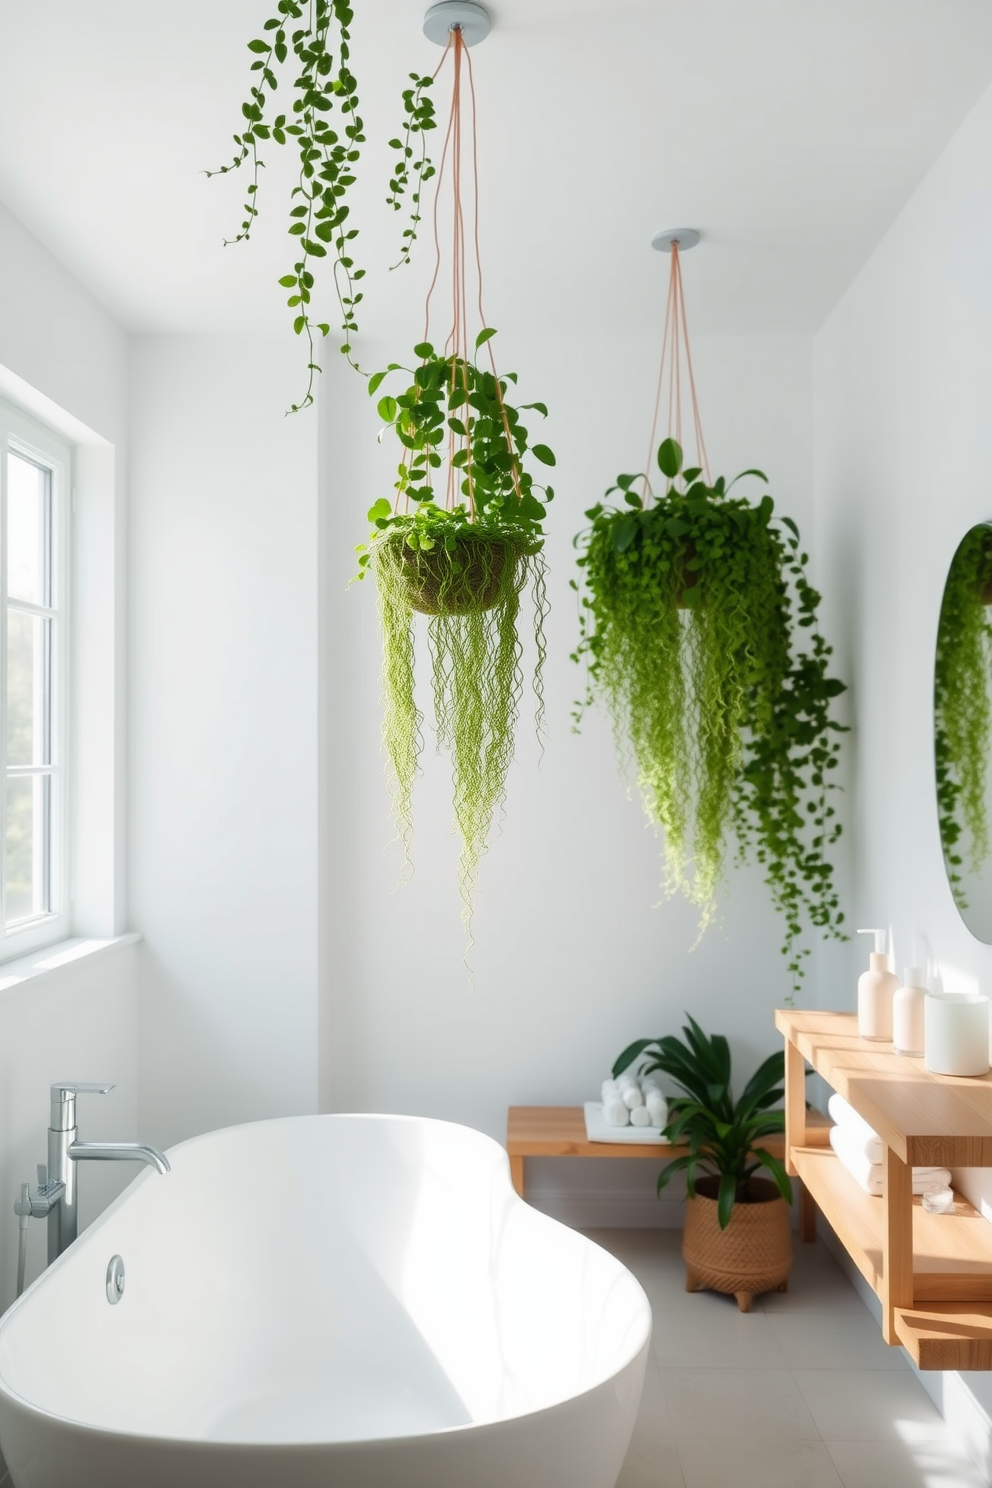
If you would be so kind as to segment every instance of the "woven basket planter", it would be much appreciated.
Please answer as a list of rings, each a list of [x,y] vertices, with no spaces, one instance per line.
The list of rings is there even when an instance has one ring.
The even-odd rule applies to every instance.
[[[792,1261],[792,1249],[789,1208],[770,1179],[750,1178],[746,1199],[735,1202],[727,1229],[720,1230],[717,1215],[718,1178],[707,1177],[696,1180],[697,1198],[687,1200],[682,1252],[686,1265],[686,1290],[708,1289],[735,1295],[740,1311],[750,1312],[753,1296],[775,1289],[785,1292]]]
[[[459,537],[454,553],[438,548],[426,552],[402,546],[399,553],[411,605],[415,611],[429,615],[480,612],[494,608],[502,594],[507,569],[516,563],[517,551],[510,543],[474,538],[465,535]],[[453,559],[458,568],[453,572]]]

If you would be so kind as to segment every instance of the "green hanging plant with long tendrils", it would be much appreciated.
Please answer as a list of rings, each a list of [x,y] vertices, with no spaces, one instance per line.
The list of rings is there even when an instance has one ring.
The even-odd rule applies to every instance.
[[[700,468],[684,469],[680,445],[667,438],[657,452],[667,491],[654,500],[645,476],[622,475],[606,496],[619,492],[623,506],[596,505],[586,513],[592,526],[578,537],[585,588],[580,608],[581,639],[572,659],[588,663],[589,690],[574,719],[596,698],[606,705],[620,754],[633,763],[646,815],[664,834],[665,893],[681,892],[700,909],[700,934],[713,919],[730,836],[735,834],[740,857],[756,859],[785,922],[783,951],[796,988],[809,950],[801,941],[806,920],[825,934],[843,938],[843,922],[827,850],[841,833],[831,800],[842,726],[831,717],[831,704],[845,686],[827,673],[830,649],[815,624],[820,597],[809,583],[797,527],[787,516],[775,522],[773,500],[766,493],[756,504],[733,494],[722,476],[708,486]]]
[[[259,213],[260,172],[264,167],[260,144],[296,145],[300,171],[291,192],[289,232],[299,256],[278,284],[290,291],[286,304],[293,313],[293,332],[306,339],[308,380],[303,398],[289,409],[294,413],[313,404],[315,376],[321,369],[316,357],[316,338],[330,334],[330,323],[313,318],[317,263],[329,258],[344,338],[340,349],[357,371],[350,338],[358,331],[357,308],[364,296],[355,286],[366,274],[352,256],[359,229],[349,225],[350,208],[347,199],[365,138],[359,111],[358,84],[350,66],[353,11],[347,0],[278,0],[277,13],[263,24],[263,35],[246,43],[254,58],[250,70],[258,76],[240,110],[245,122],[233,138],[238,151],[230,163],[205,173],[220,176],[249,165],[250,175],[240,232],[228,243],[248,241]],[[405,138],[390,142],[401,153],[389,183],[388,204],[398,211],[411,184],[411,226],[404,234],[403,262],[407,262],[419,220],[420,185],[434,173],[424,144],[426,132],[434,127],[432,102],[426,92],[433,78],[410,74],[414,87],[404,92]],[[300,68],[290,85],[292,93],[288,111],[275,112],[272,97],[278,90],[278,70],[288,65]],[[422,144],[418,159],[411,141],[418,136]],[[331,122],[336,109],[343,121],[336,130]]]
[[[414,348],[420,363],[414,370],[394,364],[369,380],[373,396],[387,376],[398,371],[411,380],[400,393],[381,397],[377,410],[402,449],[394,504],[381,497],[370,510],[371,536],[359,549],[359,576],[371,570],[376,580],[383,647],[381,679],[384,745],[397,829],[409,874],[413,821],[413,788],[423,742],[423,719],[415,697],[416,614],[425,615],[437,747],[451,753],[454,819],[461,845],[458,880],[469,941],[479,865],[505,794],[525,680],[518,626],[522,591],[530,587],[533,607],[535,726],[540,737],[543,717],[544,624],[547,613],[542,547],[545,505],[554,495],[552,487],[537,485],[522,461],[528,453],[548,467],[556,461],[547,445],[532,443],[520,415],[526,409],[547,415],[543,403],[512,406],[506,396],[515,374],[499,375],[464,358],[438,353],[426,342]],[[435,499],[434,473],[448,466],[447,505]],[[495,333],[486,328],[476,340],[477,349]]]
[[[986,796],[988,764],[992,742],[992,702],[989,697],[992,669],[992,526],[984,523],[972,528],[961,542],[952,561],[945,586],[938,625],[934,681],[935,759],[939,830],[952,893],[960,909],[970,908],[961,871],[964,866],[978,876],[989,856],[989,828]]]

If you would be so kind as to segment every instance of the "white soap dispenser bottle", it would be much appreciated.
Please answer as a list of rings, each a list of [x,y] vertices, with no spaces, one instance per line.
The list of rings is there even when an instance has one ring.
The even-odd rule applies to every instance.
[[[927,992],[924,971],[915,966],[905,969],[903,985],[895,992],[893,1000],[893,1042],[897,1051],[903,1054],[920,1057],[924,1052],[924,1015]]]
[[[885,949],[886,933],[884,929],[858,929],[857,934],[872,934],[875,938],[875,949],[870,954],[869,969],[860,976],[858,984],[858,1028],[862,1038],[886,1042],[893,1040],[893,997],[900,984],[896,975],[890,970],[888,956]]]

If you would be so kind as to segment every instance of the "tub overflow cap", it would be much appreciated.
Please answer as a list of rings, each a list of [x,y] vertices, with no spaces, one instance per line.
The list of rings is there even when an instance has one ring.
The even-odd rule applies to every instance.
[[[125,1268],[123,1260],[119,1254],[115,1254],[109,1262],[106,1275],[106,1290],[108,1302],[112,1305],[116,1305],[122,1298],[125,1286]]]

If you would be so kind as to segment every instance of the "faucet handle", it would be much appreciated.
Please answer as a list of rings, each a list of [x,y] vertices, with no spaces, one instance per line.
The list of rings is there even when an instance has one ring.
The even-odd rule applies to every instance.
[[[71,1130],[75,1125],[75,1098],[77,1094],[106,1094],[114,1088],[114,1083],[70,1082],[54,1082],[51,1087],[51,1129],[58,1131]]]

